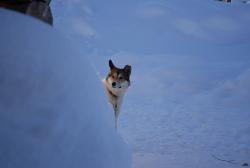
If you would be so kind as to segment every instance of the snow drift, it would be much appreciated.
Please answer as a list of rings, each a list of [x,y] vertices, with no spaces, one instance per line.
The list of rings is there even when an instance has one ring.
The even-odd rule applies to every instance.
[[[113,118],[111,109],[108,105],[102,85],[89,64],[85,54],[80,52],[73,42],[67,40],[52,28],[47,25],[27,16],[4,10],[0,10],[1,29],[0,34],[0,127],[0,167],[7,168],[70,168],[78,168],[82,167],[95,168],[126,168],[131,167],[131,155],[127,147],[121,138],[114,129],[113,124]]]

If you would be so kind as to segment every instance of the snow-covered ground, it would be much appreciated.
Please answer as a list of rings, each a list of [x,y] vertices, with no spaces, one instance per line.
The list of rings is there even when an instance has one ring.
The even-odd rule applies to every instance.
[[[166,1],[160,0],[119,1],[115,0],[102,1],[92,0],[56,0],[51,3],[54,16],[55,28],[61,31],[70,39],[76,41],[84,53],[89,53],[89,58],[100,77],[104,77],[108,70],[107,62],[110,57],[115,63],[121,66],[132,64],[132,83],[124,102],[121,114],[119,131],[133,151],[133,162],[134,168],[189,168],[200,167],[204,168],[221,167],[238,167],[245,162],[250,163],[250,49],[250,6],[236,1],[226,3],[210,0],[170,0]],[[221,159],[234,160],[236,164],[232,164],[215,159],[212,154]]]
[[[114,119],[112,112],[107,103],[105,92],[86,56],[87,54],[83,54],[73,42],[64,37],[54,29],[47,25],[33,18],[14,12],[0,9],[0,19],[1,23],[0,32],[0,168],[84,168],[128,168],[132,166],[131,157],[131,153],[124,141],[117,133],[114,127]]]

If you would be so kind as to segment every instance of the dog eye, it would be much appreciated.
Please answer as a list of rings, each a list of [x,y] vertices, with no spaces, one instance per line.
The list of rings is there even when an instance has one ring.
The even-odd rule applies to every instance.
[[[120,80],[124,79],[122,78],[124,77],[119,77]]]
[[[112,78],[115,78],[114,74],[113,76],[112,74]]]

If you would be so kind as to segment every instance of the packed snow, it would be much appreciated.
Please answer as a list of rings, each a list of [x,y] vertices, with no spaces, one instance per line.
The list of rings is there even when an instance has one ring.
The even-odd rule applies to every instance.
[[[105,77],[108,71],[107,61],[111,57],[115,64],[122,67],[126,64],[132,64],[132,82],[124,101],[121,112],[119,131],[133,152],[133,168],[191,168],[198,167],[207,168],[218,167],[222,168],[239,167],[245,163],[250,163],[250,60],[249,56],[250,50],[250,6],[239,1],[228,3],[210,0],[203,1],[197,0],[171,0],[165,1],[159,0],[121,1],[111,0],[105,1],[89,0],[81,1],[59,0],[53,2],[52,6],[55,22],[55,28],[63,33],[70,39],[74,40],[89,53],[89,58],[100,77]]]
[[[107,102],[105,92],[86,54],[82,53],[74,42],[69,40],[56,30],[46,24],[28,16],[14,12],[0,9],[1,30],[0,33],[0,144],[0,168],[84,168],[127,168],[131,167],[131,153],[124,141],[114,128],[114,118],[112,111]]]

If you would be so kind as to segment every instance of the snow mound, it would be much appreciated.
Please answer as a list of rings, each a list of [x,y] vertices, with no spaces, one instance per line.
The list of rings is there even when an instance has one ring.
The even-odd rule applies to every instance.
[[[84,167],[91,168],[126,168],[131,167],[131,156],[130,152],[120,136],[116,132],[113,126],[113,118],[111,109],[108,105],[102,85],[86,58],[86,54],[80,52],[79,48],[75,47],[74,43],[67,40],[63,37],[55,30],[47,25],[27,16],[5,10],[0,10],[1,29],[0,34],[0,126],[0,167],[7,168],[76,168]]]

